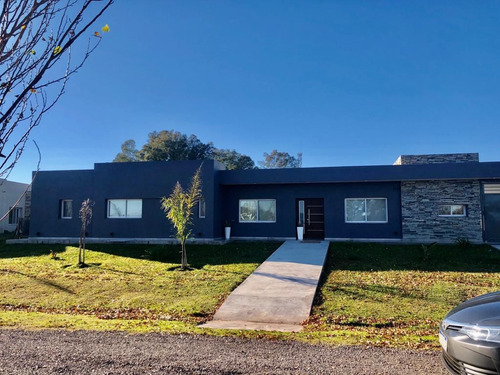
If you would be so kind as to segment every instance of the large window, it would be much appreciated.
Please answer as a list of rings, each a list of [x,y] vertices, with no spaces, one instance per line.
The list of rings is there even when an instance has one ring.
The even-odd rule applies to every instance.
[[[348,223],[387,223],[387,198],[349,198],[345,200],[345,221]]]
[[[61,218],[64,219],[71,219],[72,217],[73,212],[72,211],[72,200],[62,200],[61,203]]]
[[[108,201],[107,218],[142,218],[142,199],[109,199]]]
[[[276,222],[276,201],[272,199],[246,199],[239,201],[239,222],[260,222],[267,223]]]
[[[22,210],[24,210],[20,207],[14,207],[16,208],[12,208],[9,213],[9,224],[18,224],[20,218],[22,218]]]
[[[439,205],[438,208],[438,215],[441,216],[447,216],[462,217],[466,216],[466,206],[464,205],[452,205],[448,204],[446,205]]]

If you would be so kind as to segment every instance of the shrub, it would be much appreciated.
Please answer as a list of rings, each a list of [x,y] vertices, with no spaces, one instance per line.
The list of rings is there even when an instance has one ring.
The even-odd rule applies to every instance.
[[[468,238],[467,238],[460,237],[455,240],[455,244],[460,248],[466,249],[464,248],[469,248],[471,247],[471,243]]]

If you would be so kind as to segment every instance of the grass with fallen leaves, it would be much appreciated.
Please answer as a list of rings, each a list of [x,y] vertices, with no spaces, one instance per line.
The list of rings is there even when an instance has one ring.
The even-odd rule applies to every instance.
[[[393,245],[358,243],[332,243],[311,317],[304,325],[304,331],[299,333],[272,333],[236,330],[214,330],[198,328],[198,323],[208,320],[228,294],[278,247],[279,243],[233,243],[223,245],[188,245],[188,254],[191,270],[179,271],[180,246],[122,245],[91,245],[87,257],[88,268],[77,268],[77,248],[58,245],[0,245],[0,328],[40,329],[49,328],[68,329],[121,330],[135,333],[152,332],[187,333],[280,339],[294,339],[313,343],[354,344],[432,349],[438,348],[437,331],[439,322],[450,309],[467,298],[500,289],[500,252],[487,246],[472,246],[436,245],[426,249],[419,245]],[[50,258],[51,249],[57,258]]]
[[[398,245],[343,243],[332,243],[321,286],[311,318],[306,326],[306,330],[325,341],[338,341],[340,331],[348,342],[387,346],[406,346],[416,348],[438,348],[437,333],[439,323],[447,312],[462,301],[475,296],[500,289],[500,252],[486,245],[478,246],[435,245],[426,249],[420,245]]]
[[[38,313],[94,317],[103,320],[118,319],[152,321],[182,321],[194,324],[211,316],[217,307],[237,285],[241,283],[251,272],[277,248],[280,243],[231,243],[224,245],[188,245],[187,250],[191,268],[185,271],[179,270],[180,246],[114,245],[89,245],[86,258],[88,266],[83,268],[77,267],[78,247],[55,245],[5,245],[0,248],[0,312]],[[1,318],[0,324],[5,326],[8,319],[15,326],[12,313],[8,318]],[[57,255],[55,260],[50,255],[51,251]]]

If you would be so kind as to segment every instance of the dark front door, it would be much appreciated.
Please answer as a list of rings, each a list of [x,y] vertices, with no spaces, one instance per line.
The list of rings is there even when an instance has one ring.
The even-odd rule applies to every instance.
[[[296,220],[297,224],[304,224],[304,239],[324,239],[324,203],[323,198],[308,198],[306,199],[297,199],[296,208],[297,215]]]
[[[484,193],[484,219],[485,241],[492,243],[500,243],[500,189],[496,189],[492,188],[497,186],[500,188],[500,185],[489,185],[491,186],[485,185]]]

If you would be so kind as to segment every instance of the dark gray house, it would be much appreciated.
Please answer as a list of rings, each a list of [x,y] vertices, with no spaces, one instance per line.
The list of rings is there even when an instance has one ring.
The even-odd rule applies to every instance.
[[[297,224],[304,224],[304,237],[337,240],[389,240],[411,242],[452,242],[459,238],[466,238],[473,242],[500,242],[500,162],[479,162],[478,154],[445,154],[441,155],[409,155],[399,157],[394,165],[378,166],[304,168],[291,169],[226,171],[221,164],[212,160],[194,161],[116,163],[97,163],[93,170],[67,171],[41,171],[33,184],[30,237],[34,241],[43,241],[49,238],[72,239],[78,236],[80,225],[78,211],[83,200],[89,198],[95,202],[93,219],[88,231],[89,237],[97,239],[138,239],[151,242],[173,237],[173,230],[160,208],[160,198],[170,194],[176,181],[187,187],[196,169],[202,164],[203,196],[194,219],[194,237],[202,239],[222,239],[225,221],[231,221],[232,238],[295,238]]]

